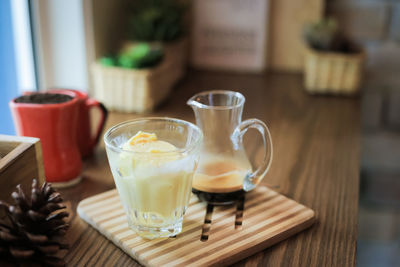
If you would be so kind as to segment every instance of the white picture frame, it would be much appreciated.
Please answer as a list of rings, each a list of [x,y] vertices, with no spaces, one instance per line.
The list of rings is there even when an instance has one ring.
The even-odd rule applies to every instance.
[[[193,19],[191,53],[191,63],[194,67],[210,69],[218,69],[239,71],[262,72],[266,67],[267,36],[268,22],[269,0],[193,0]]]

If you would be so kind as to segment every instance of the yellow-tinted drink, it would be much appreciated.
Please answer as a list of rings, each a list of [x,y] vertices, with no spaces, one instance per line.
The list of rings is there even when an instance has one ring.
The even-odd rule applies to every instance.
[[[111,166],[115,166],[112,170],[117,189],[119,193],[121,201],[128,216],[128,222],[131,227],[143,237],[150,238],[168,236],[181,232],[182,217],[185,212],[190,198],[193,174],[196,166],[195,161],[192,157],[183,154],[173,145],[165,141],[158,140],[155,134],[139,132],[137,134],[125,142],[122,146],[123,151],[119,153],[112,153],[108,152],[109,161]]]

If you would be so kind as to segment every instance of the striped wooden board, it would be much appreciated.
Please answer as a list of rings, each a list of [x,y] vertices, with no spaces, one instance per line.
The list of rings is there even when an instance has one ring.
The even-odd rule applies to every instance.
[[[79,216],[96,229],[124,251],[140,263],[147,266],[206,266],[213,265],[218,266],[231,264],[266,248],[299,232],[312,225],[315,219],[314,211],[294,201],[263,186],[260,186],[246,195],[243,212],[242,213],[243,203],[236,205],[221,207],[213,207],[199,201],[196,196],[192,196],[187,213],[184,218],[183,231],[177,237],[152,240],[144,240],[129,229],[125,215],[116,190],[112,190],[83,200],[79,204],[77,209]]]

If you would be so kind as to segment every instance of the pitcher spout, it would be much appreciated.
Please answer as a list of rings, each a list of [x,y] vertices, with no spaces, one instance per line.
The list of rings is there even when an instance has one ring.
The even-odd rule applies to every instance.
[[[199,93],[190,98],[186,103],[190,106],[195,110],[200,109],[223,110],[242,109],[245,101],[244,97],[241,93],[232,91],[218,90],[214,90],[212,91],[208,91]]]
[[[190,98],[187,102],[187,106],[188,104],[193,110],[197,110],[195,109],[200,108],[204,105],[197,100],[198,95],[194,95],[194,96]]]

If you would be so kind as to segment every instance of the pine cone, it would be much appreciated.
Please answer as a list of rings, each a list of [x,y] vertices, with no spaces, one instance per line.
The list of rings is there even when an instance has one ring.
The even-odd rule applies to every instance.
[[[65,233],[69,226],[63,219],[69,215],[66,211],[59,211],[66,208],[62,203],[61,195],[57,192],[46,181],[40,189],[35,178],[32,183],[32,190],[31,199],[28,199],[19,185],[15,188],[18,190],[11,195],[16,205],[12,205],[0,200],[0,206],[5,208],[8,219],[8,224],[4,221],[0,222],[0,255],[7,256],[14,258],[21,262],[35,262],[46,265],[61,266],[65,265],[64,261],[54,256],[60,250],[68,248],[68,245],[61,243],[60,239]]]

